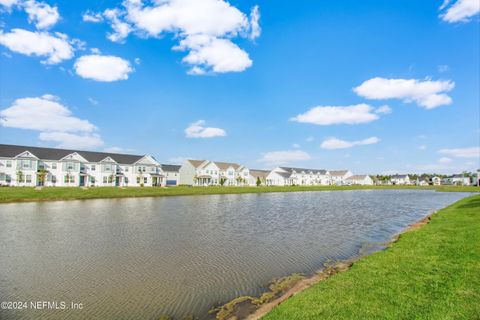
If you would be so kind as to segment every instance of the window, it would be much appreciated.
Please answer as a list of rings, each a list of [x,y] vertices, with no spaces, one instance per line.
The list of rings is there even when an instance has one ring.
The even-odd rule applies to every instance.
[[[96,169],[96,165],[92,164],[91,167],[91,171],[95,171]]]
[[[137,179],[137,184],[140,184],[140,177],[137,177],[136,181]]]
[[[129,180],[128,181],[128,177],[124,177],[124,180],[125,184],[128,184]]]
[[[103,178],[103,183],[106,184],[108,180],[108,178],[109,177],[105,176]]]
[[[52,162],[51,168],[53,169],[57,169],[57,163],[56,162]]]
[[[12,182],[11,181],[11,175],[6,174],[8,175],[5,176],[5,181],[8,183]]]
[[[68,184],[70,183],[74,183],[75,181],[75,177],[72,175],[65,175],[64,178],[64,183]]]
[[[129,172],[129,167],[127,166],[124,168],[125,172]]]
[[[95,177],[91,176],[90,177],[90,183],[93,184],[95,183]]]
[[[144,183],[146,184],[148,180],[148,178],[146,177],[144,177]]]
[[[6,166],[7,168],[11,168],[12,166],[12,161],[11,160],[7,160],[6,162]]]
[[[113,177],[114,179],[113,175],[110,175],[108,178],[108,183],[113,183]]]
[[[54,175],[51,176],[51,181],[52,183],[56,183],[56,176]]]

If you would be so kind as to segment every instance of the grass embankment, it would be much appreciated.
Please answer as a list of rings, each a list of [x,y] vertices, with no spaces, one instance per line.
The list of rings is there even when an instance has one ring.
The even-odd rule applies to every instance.
[[[318,283],[289,299],[274,309],[262,319],[266,320],[287,319],[445,319],[480,319],[480,194],[462,200],[440,211],[432,217],[430,223],[417,230],[402,234],[399,240],[388,249],[375,253],[356,262],[349,270],[335,275]]]
[[[480,192],[480,188],[471,186],[464,187],[458,186],[429,186],[425,187],[409,186],[300,186],[268,187],[264,186],[258,187],[195,187],[179,186],[166,188],[154,187],[131,187],[127,188],[109,187],[84,188],[76,187],[45,187],[39,190],[32,187],[4,187],[0,188],[0,203],[12,202],[33,201],[67,200],[82,199],[116,198],[135,197],[151,197],[166,196],[189,195],[228,194],[251,193],[284,192],[315,191],[348,190],[371,189],[422,189],[452,192]]]

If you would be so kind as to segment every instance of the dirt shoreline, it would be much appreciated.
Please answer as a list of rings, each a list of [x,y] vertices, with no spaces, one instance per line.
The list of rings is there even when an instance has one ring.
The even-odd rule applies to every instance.
[[[318,271],[312,276],[303,279],[297,282],[294,286],[278,297],[273,300],[262,305],[252,313],[245,318],[247,320],[257,320],[261,318],[271,311],[274,308],[293,296],[318,283],[338,273],[347,271],[355,262],[374,252],[370,252],[368,255],[360,255],[347,260],[341,261]],[[388,248],[400,239],[401,235],[413,231],[417,230],[428,224],[430,222],[431,218],[437,211],[436,211],[416,222],[411,224],[400,232],[396,234],[387,242],[383,244],[383,250]],[[237,319],[232,316],[231,320]]]

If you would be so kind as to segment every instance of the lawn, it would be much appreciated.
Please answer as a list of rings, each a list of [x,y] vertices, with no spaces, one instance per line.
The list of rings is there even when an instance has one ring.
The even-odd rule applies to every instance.
[[[128,197],[146,197],[188,195],[223,194],[250,193],[279,192],[320,191],[343,190],[372,189],[433,189],[438,191],[455,192],[480,192],[480,188],[476,187],[440,186],[419,187],[413,186],[302,186],[268,187],[264,186],[258,187],[195,187],[180,186],[176,187],[163,188],[155,187],[146,187],[142,188],[138,187],[125,188],[111,187],[82,188],[76,187],[45,187],[40,190],[30,187],[0,187],[0,203],[10,202],[31,201],[67,200],[78,199],[119,198]]]
[[[420,229],[403,234],[398,241],[389,248],[359,260],[347,271],[335,275],[326,280],[318,283],[289,299],[274,309],[262,319],[266,320],[289,319],[451,319],[480,319],[480,195],[475,195],[460,201],[440,211],[432,217],[431,222]]]

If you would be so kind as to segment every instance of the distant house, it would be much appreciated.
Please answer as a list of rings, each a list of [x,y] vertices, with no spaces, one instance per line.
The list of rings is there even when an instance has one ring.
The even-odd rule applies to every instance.
[[[179,173],[181,166],[181,165],[162,164],[161,167],[164,173],[166,181],[166,185],[169,186],[175,186],[179,184],[180,173]]]
[[[260,184],[262,185],[266,185],[267,177],[270,172],[269,170],[264,170],[250,169],[249,172],[248,184],[251,186],[256,186],[257,184],[257,180],[260,180]]]
[[[471,185],[471,180],[469,176],[466,176],[462,174],[456,174],[443,178],[441,184],[444,185],[461,185],[466,186]]]
[[[431,177],[426,176],[422,176],[417,179],[417,185],[423,186],[427,186],[431,184],[432,184],[432,182],[430,178]]]
[[[248,184],[249,174],[249,169],[244,166],[234,163],[220,162],[204,160],[187,160],[181,167],[179,171],[180,175],[180,184],[203,186],[219,185],[232,186],[240,186]]]
[[[398,175],[392,175],[390,179],[391,183],[394,185],[407,185],[411,184],[409,176],[405,174],[406,175],[400,175],[396,174]]]
[[[330,183],[328,184],[337,185],[342,185],[346,184],[346,179],[353,175],[353,173],[351,171],[347,170],[334,170],[328,172],[330,180]]]
[[[351,185],[372,185],[374,184],[372,178],[368,175],[352,175],[346,179],[346,184]]]
[[[320,185],[329,185],[329,176],[327,171],[322,169],[309,169],[305,168],[283,167],[277,167],[271,171],[267,177],[267,185],[301,185],[305,186]]]
[[[437,176],[433,176],[431,179],[431,183],[434,185],[441,185],[442,178],[441,180],[441,178]]]
[[[478,169],[476,173],[476,177],[474,181],[474,185],[479,186],[480,186],[480,169]]]

